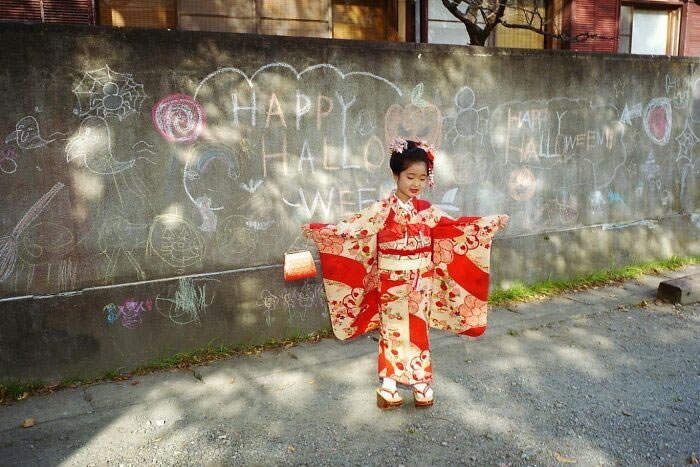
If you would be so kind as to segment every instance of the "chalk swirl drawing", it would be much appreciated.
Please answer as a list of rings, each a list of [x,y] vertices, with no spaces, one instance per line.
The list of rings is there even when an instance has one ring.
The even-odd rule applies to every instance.
[[[85,72],[81,81],[73,90],[78,102],[77,114],[82,117],[89,115],[106,118],[112,115],[121,121],[128,116],[139,111],[146,97],[143,86],[134,80],[132,74],[115,72],[107,66],[93,71]]]
[[[17,154],[13,147],[4,147],[0,149],[0,172],[7,174],[12,174],[16,171],[18,166],[15,160]]]
[[[6,137],[5,142],[7,144],[14,142],[21,150],[29,150],[44,147],[56,140],[56,136],[65,134],[58,132],[44,138],[41,134],[38,121],[32,116],[26,116],[19,120],[15,126],[15,130]]]
[[[117,305],[110,303],[103,308],[103,312],[106,313],[106,319],[109,324],[114,324],[120,320],[123,327],[130,329],[134,329],[140,326],[143,322],[143,317],[146,313],[151,311],[153,307],[153,301],[149,298],[145,300],[139,300],[131,298],[126,300],[121,305]]]
[[[147,252],[154,254],[167,264],[177,268],[186,268],[203,260],[205,245],[203,237],[195,226],[177,214],[164,214],[156,217],[150,228]]]
[[[658,145],[665,145],[669,142],[672,125],[672,112],[670,99],[666,98],[655,98],[650,100],[645,110],[643,120],[645,132],[654,143]]]
[[[159,313],[168,318],[175,324],[184,325],[192,323],[201,324],[200,318],[208,306],[212,304],[214,299],[213,292],[208,300],[206,284],[199,285],[200,282],[212,281],[219,282],[217,279],[202,279],[182,278],[178,280],[177,291],[170,297],[156,297],[156,309]]]
[[[10,277],[14,270],[18,252],[18,239],[32,223],[46,208],[51,201],[65,185],[61,182],[57,183],[34,204],[24,215],[19,222],[14,228],[10,235],[0,238],[0,282],[4,281]]]
[[[233,148],[227,145],[219,143],[195,144],[189,151],[183,173],[183,182],[186,194],[195,206],[200,207],[202,196],[210,199],[208,210],[217,211],[223,209],[223,199],[228,199],[227,193],[233,194],[234,186],[231,182],[239,178],[241,169],[241,163]],[[211,201],[210,193],[221,193],[222,202]],[[225,176],[218,169],[223,165]],[[205,195],[196,196],[201,192],[205,192]]]
[[[171,142],[182,143],[190,143],[195,141],[199,136],[204,128],[206,120],[204,109],[193,97],[187,95],[175,94],[163,98],[155,104],[152,110],[152,119],[155,127],[164,138]]]
[[[74,241],[74,237],[71,231],[66,227],[59,224],[48,222],[39,222],[29,227],[20,237],[19,257],[24,263],[34,265],[46,264],[55,259],[63,257],[72,249]]]

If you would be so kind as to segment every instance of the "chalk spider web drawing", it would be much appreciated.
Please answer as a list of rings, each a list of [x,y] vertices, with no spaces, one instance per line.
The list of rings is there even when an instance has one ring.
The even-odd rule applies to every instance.
[[[78,100],[79,107],[77,111],[79,116],[93,115],[100,117],[115,116],[121,121],[127,116],[140,110],[141,105],[147,96],[143,89],[143,85],[135,82],[131,74],[115,72],[106,66],[97,70],[86,72],[81,81],[73,90]]]

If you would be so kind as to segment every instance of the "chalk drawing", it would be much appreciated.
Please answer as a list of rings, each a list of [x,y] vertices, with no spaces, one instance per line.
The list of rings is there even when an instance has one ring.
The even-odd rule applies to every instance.
[[[267,289],[263,289],[260,294],[260,296],[256,303],[258,307],[265,307],[265,319],[267,326],[271,326],[271,313],[277,306],[280,300],[277,296],[273,294]]]
[[[420,83],[414,87],[411,94],[411,104],[421,108],[428,106],[429,104],[423,99],[424,85],[423,83]]]
[[[136,159],[121,161],[114,158],[112,151],[112,140],[110,127],[105,119],[100,117],[91,116],[82,121],[77,135],[71,138],[65,149],[67,162],[76,161],[80,162],[93,173],[101,175],[113,175],[134,167]]]
[[[107,219],[102,225],[99,230],[98,237],[98,244],[101,250],[101,254],[107,257],[107,266],[105,274],[105,278],[108,282],[114,279],[121,258],[124,257],[136,273],[137,277],[141,280],[146,280],[146,274],[137,259],[134,250],[139,250],[145,247],[148,233],[148,225],[133,223],[124,218],[119,216],[115,216]]]
[[[625,94],[625,87],[627,83],[627,79],[621,77],[616,80],[613,85],[615,93],[615,97],[618,97]]]
[[[201,317],[208,306],[212,304],[215,296],[213,292],[208,299],[207,292],[207,281],[212,281],[219,282],[218,280],[207,278],[203,279],[181,278],[174,293],[168,292],[169,296],[163,297],[157,296],[155,302],[157,311],[174,323],[180,325],[184,325],[193,323],[197,324],[201,324]]]
[[[73,90],[78,102],[77,114],[82,117],[89,115],[105,118],[112,116],[121,121],[128,116],[139,111],[144,100],[147,96],[144,91],[143,85],[134,81],[132,74],[115,72],[107,66],[93,71],[85,72],[81,81]]]
[[[14,148],[7,146],[0,148],[0,172],[7,174],[12,174],[16,172],[18,166],[15,160],[17,153]]]
[[[476,101],[475,92],[469,87],[465,86],[456,93],[454,100],[457,111],[452,124],[445,134],[453,146],[460,139],[467,141],[478,138],[479,143],[482,143],[488,127],[489,108],[485,106],[480,108],[473,107]]]
[[[46,208],[51,201],[65,185],[61,182],[57,183],[34,204],[24,215],[19,222],[14,228],[10,235],[0,238],[0,282],[4,281],[10,277],[14,270],[18,252],[18,239],[32,223]]]
[[[700,77],[694,83],[692,89],[692,100],[691,113],[691,118],[694,123],[700,123]]]
[[[74,237],[71,231],[63,225],[49,222],[37,222],[30,226],[25,231],[19,238],[19,257],[25,264],[36,265],[45,264],[65,256],[72,248],[74,244]]]
[[[356,118],[355,131],[362,136],[368,136],[372,134],[377,127],[376,121],[377,119],[376,115],[371,111],[367,109],[362,109],[358,114]]]
[[[691,218],[691,222],[696,226],[696,228],[700,229],[700,214],[692,213],[690,217]]]
[[[443,210],[448,211],[456,212],[462,210],[458,207],[454,205],[455,201],[459,188],[452,188],[447,191],[443,196],[439,204],[435,206]]]
[[[592,214],[595,214],[601,212],[603,206],[606,202],[600,190],[596,190],[590,197],[590,202]]]
[[[147,254],[153,253],[165,263],[173,267],[180,269],[202,262],[206,243],[196,227],[177,214],[164,214],[156,217],[150,228],[148,239]]]
[[[291,323],[294,319],[295,312],[299,320],[304,320],[309,309],[316,304],[323,306],[325,301],[322,292],[323,285],[313,285],[307,282],[302,287],[294,289],[289,289],[282,295],[282,300],[287,309],[288,318]]]
[[[262,185],[263,181],[264,180],[256,180],[250,179],[248,183],[241,183],[240,185],[243,189],[249,193],[253,193]]]
[[[526,167],[522,167],[512,171],[510,175],[508,185],[511,198],[517,201],[527,201],[536,193],[537,182],[533,173]]]
[[[205,232],[212,232],[216,231],[217,223],[217,217],[211,207],[211,199],[206,196],[200,196],[194,201],[197,207],[202,218],[202,223],[199,227],[199,229]]]
[[[206,116],[203,108],[193,97],[181,94],[177,94],[162,98],[154,106],[152,110],[152,119],[155,127],[164,138],[170,142],[183,143],[190,143],[195,141],[199,136],[203,130],[206,122]]]
[[[32,116],[25,116],[16,123],[15,130],[4,139],[6,144],[13,142],[22,150],[30,150],[44,147],[56,140],[58,136],[64,136],[64,133],[56,132],[45,138],[41,134],[38,121]]]
[[[246,217],[238,215],[232,215],[223,220],[220,224],[216,234],[216,239],[219,253],[231,259],[247,257],[253,253],[257,245],[257,235],[255,231],[246,225],[249,221]]]
[[[690,95],[688,83],[688,80],[684,78],[673,77],[669,74],[666,75],[665,86],[667,95],[672,98],[673,106],[675,108],[684,108],[688,106],[690,99]]]
[[[650,139],[658,145],[666,145],[670,138],[672,123],[672,114],[671,103],[668,98],[655,98],[650,100],[645,110],[643,119],[645,132]]]
[[[149,298],[145,300],[139,300],[131,298],[124,301],[121,305],[117,305],[110,303],[103,308],[103,312],[106,313],[106,319],[109,324],[114,324],[120,320],[123,327],[130,329],[138,328],[143,322],[143,318],[146,313],[151,311],[153,307],[153,301]]]
[[[317,64],[306,68],[299,73],[292,65],[284,63],[271,63],[261,67],[248,77],[246,73],[239,69],[234,67],[228,67],[219,69],[209,74],[200,82],[195,91],[194,98],[196,99],[199,92],[204,85],[210,80],[222,74],[231,73],[239,74],[245,79],[250,88],[254,87],[253,81],[258,74],[270,69],[279,68],[285,69],[293,73],[297,81],[301,79],[303,75],[316,70],[330,70],[336,73],[340,78],[344,80],[349,77],[356,76],[366,76],[372,79],[377,80],[386,84],[394,90],[398,96],[402,96],[403,94],[399,87],[390,81],[380,76],[367,72],[349,72],[345,73],[336,67],[330,64]]]
[[[620,118],[620,122],[626,125],[632,125],[632,121],[636,118],[640,118],[642,115],[642,103],[636,103],[632,105],[625,104],[624,109]]]
[[[199,207],[198,198],[205,196],[210,199],[209,210],[214,211],[222,210],[224,201],[231,200],[227,193],[232,193],[232,186],[231,182],[239,178],[242,164],[231,146],[218,143],[195,144],[189,151],[183,172],[183,182],[186,194],[195,206]],[[217,169],[222,163],[225,169],[225,178]],[[214,196],[219,193],[220,202],[212,201],[210,196]]]
[[[679,152],[676,161],[684,159],[688,162],[692,162],[693,156],[692,154],[694,146],[700,141],[693,131],[691,127],[688,119],[686,119],[685,126],[681,134],[675,138],[679,145]]]
[[[385,141],[392,141],[397,137],[401,137],[407,140],[423,140],[432,145],[436,149],[440,147],[442,136],[442,115],[440,109],[433,105],[427,105],[424,107],[419,107],[413,104],[408,104],[405,108],[398,104],[392,104],[385,113]]]
[[[142,140],[132,145],[132,150],[137,153],[141,153],[144,152],[152,154],[157,154],[152,150],[155,146],[145,141]]]

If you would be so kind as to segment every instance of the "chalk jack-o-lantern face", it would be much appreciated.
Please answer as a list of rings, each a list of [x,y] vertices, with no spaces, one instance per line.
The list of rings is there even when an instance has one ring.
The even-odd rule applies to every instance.
[[[407,140],[423,140],[437,149],[440,145],[442,136],[442,116],[440,111],[435,105],[428,105],[424,107],[419,107],[413,104],[409,104],[405,108],[397,104],[393,104],[388,109],[385,116],[385,137],[388,145],[395,137],[401,137]]]

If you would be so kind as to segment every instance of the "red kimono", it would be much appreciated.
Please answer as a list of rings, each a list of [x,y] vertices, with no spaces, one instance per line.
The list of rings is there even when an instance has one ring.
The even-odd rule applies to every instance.
[[[454,220],[426,201],[413,198],[405,205],[393,194],[387,199],[376,203],[336,225],[311,224],[311,237],[319,249],[324,282],[334,334],[342,340],[358,336],[370,330],[380,329],[378,367],[379,377],[389,377],[404,385],[431,381],[432,375],[428,333],[430,327],[470,336],[479,336],[485,331],[489,280],[489,257],[492,237],[507,220],[507,216],[464,217]]]

